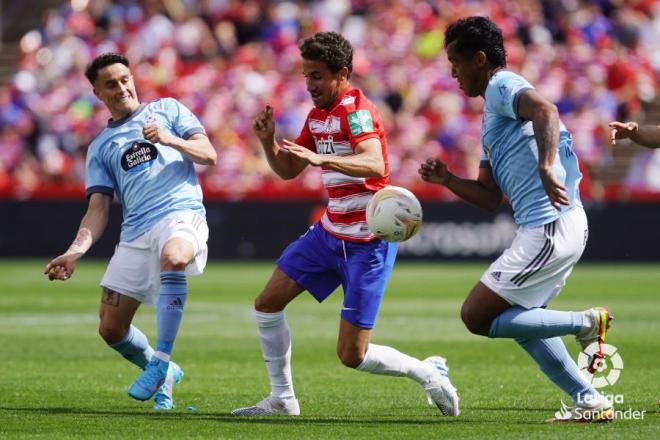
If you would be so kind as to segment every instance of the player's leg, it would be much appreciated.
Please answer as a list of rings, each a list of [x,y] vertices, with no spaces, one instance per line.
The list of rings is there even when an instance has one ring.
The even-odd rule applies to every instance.
[[[417,382],[425,389],[429,396],[429,403],[435,403],[443,414],[449,416],[457,416],[459,413],[457,393],[447,376],[448,370],[444,358],[435,356],[423,361],[387,346],[370,343],[371,329],[363,328],[354,325],[344,319],[341,319],[337,347],[337,355],[345,366],[364,372],[380,375],[407,377]]]
[[[305,290],[309,291],[317,300],[321,301],[334,291],[341,281],[332,270],[334,259],[329,255],[331,238],[318,224],[313,226],[297,240],[288,246],[277,261],[277,266],[262,292],[255,298],[255,312],[259,337],[271,384],[271,394],[254,406],[232,410],[233,415],[246,416],[270,414],[297,415],[301,412],[293,389],[291,369],[291,338],[284,310],[287,304]]]
[[[536,228],[520,231],[511,246],[484,274],[465,301],[461,311],[462,318],[469,330],[476,334],[493,337],[534,339],[555,337],[570,334],[576,335],[583,348],[596,341],[603,343],[612,317],[606,309],[594,308],[579,312],[551,310],[542,307],[560,292],[572,270],[583,252],[588,231],[586,217],[582,208],[576,207],[552,223]]]
[[[560,291],[584,249],[586,230],[586,217],[581,209],[575,208],[575,213],[536,230],[519,232],[511,247],[489,268],[467,298],[461,311],[461,315],[467,327],[474,333],[486,336],[514,338],[532,357],[547,376],[578,403],[585,398],[592,399],[600,396],[580,373],[559,336],[568,334],[585,335],[600,325],[591,318],[592,312],[569,312],[546,310],[543,306]],[[577,227],[571,224],[575,220]]]
[[[136,327],[131,324],[134,316],[140,304],[150,303],[147,293],[149,281],[143,276],[144,268],[149,266],[149,253],[146,245],[140,237],[130,243],[120,242],[112,258],[100,283],[103,289],[99,313],[100,319],[99,332],[102,338],[114,349],[140,368],[144,369],[151,358],[153,351],[145,335]]]
[[[156,351],[143,373],[129,388],[129,395],[138,400],[147,400],[156,393],[155,409],[171,409],[171,388],[184,374],[176,364],[170,362],[170,358],[182,318],[188,290],[186,274],[196,275],[202,273],[206,260],[206,242],[208,238],[208,227],[203,216],[189,211],[183,211],[160,221],[145,237],[151,257],[153,272],[144,277],[150,278],[150,285],[159,285],[155,300],[151,298],[156,307],[157,329]]]
[[[337,354],[343,364],[359,371],[382,375],[410,377],[424,387],[443,414],[455,416],[459,414],[457,393],[447,377],[448,370],[444,359],[438,356],[433,357],[424,362],[388,346],[370,343],[371,334],[382,299],[396,256],[397,246],[391,243],[377,241],[372,243],[364,244],[345,243],[346,257],[339,263],[343,273],[344,295],[337,347]]]
[[[570,334],[578,334],[591,327],[591,323],[587,312],[557,311],[536,307],[529,309],[509,303],[480,281],[475,285],[462,306],[461,317],[467,328],[474,334],[496,338],[545,338]]]
[[[301,293],[305,289],[299,285],[277,266],[271,277],[262,291],[255,300],[255,313],[259,338],[271,385],[271,391],[270,395],[255,405],[250,407],[239,408],[232,411],[232,415],[243,416],[266,415],[300,415],[300,408],[293,389],[291,366],[291,337],[284,311],[286,305]]]
[[[575,413],[580,418],[588,414],[590,421],[608,421],[612,419],[613,413],[611,402],[595,390],[580,372],[576,364],[568,352],[564,343],[560,337],[536,339],[515,338],[516,342],[533,358],[542,372],[554,383],[566,393],[572,397],[575,406],[581,408],[585,413]]]
[[[153,355],[153,350],[148,341],[147,337],[136,327],[131,324],[134,316],[141,302],[108,288],[104,286],[102,295],[99,314],[100,318],[99,333],[106,343],[126,359],[143,370]]]
[[[157,340],[155,356],[165,361],[169,360],[182,318],[188,290],[187,280],[185,270],[188,264],[193,258],[195,251],[192,243],[186,239],[175,237],[166,242],[160,255],[160,285],[157,306]]]
[[[149,400],[166,381],[170,364],[170,357],[182,318],[187,294],[187,281],[185,273],[185,268],[192,259],[195,252],[193,245],[183,238],[175,237],[166,242],[160,255],[160,284],[156,306],[157,324],[157,337],[156,350],[153,356],[142,375],[138,377],[129,390],[129,395],[138,400]]]

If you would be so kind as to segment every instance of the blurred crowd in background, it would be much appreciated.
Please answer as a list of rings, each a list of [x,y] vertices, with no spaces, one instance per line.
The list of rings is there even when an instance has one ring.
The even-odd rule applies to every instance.
[[[85,152],[90,141],[106,124],[110,115],[94,95],[82,72],[88,62],[103,51],[122,52],[129,58],[141,102],[172,95],[199,116],[220,156],[217,166],[198,168],[207,198],[220,197],[227,199],[313,197],[323,194],[319,170],[307,169],[299,179],[283,182],[271,172],[250,127],[253,116],[268,102],[275,108],[278,138],[296,138],[312,105],[301,72],[297,42],[319,30],[339,31],[355,45],[352,84],[361,88],[378,107],[384,119],[388,140],[392,183],[410,188],[423,197],[451,200],[453,196],[439,187],[423,184],[416,173],[420,162],[429,157],[441,157],[456,174],[476,176],[481,153],[479,137],[482,99],[466,99],[452,77],[443,47],[443,32],[449,22],[468,15],[488,15],[503,29],[509,68],[522,74],[559,108],[562,119],[575,136],[574,147],[585,171],[584,198],[600,199],[607,195],[607,185],[660,192],[660,150],[641,150],[611,182],[604,177],[614,164],[607,123],[612,120],[644,120],[644,112],[655,105],[660,67],[660,2],[649,0],[494,0],[470,1],[356,0],[280,1],[240,0],[73,0],[45,14],[41,28],[26,33],[20,41],[21,56],[11,83],[0,86],[0,193],[18,198],[83,195]]]

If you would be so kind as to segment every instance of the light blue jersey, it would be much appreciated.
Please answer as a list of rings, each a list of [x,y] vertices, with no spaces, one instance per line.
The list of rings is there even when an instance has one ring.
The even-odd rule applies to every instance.
[[[542,184],[538,171],[538,149],[534,135],[532,122],[520,119],[517,112],[518,100],[523,91],[534,88],[523,77],[508,71],[499,71],[490,79],[485,92],[485,105],[482,123],[481,140],[483,152],[481,166],[491,168],[494,179],[501,190],[508,197],[514,212],[514,219],[517,224],[529,227],[537,227],[556,220],[561,214],[551,204]],[[561,207],[561,213],[581,205],[579,193],[579,183],[582,177],[575,154],[572,149],[572,136],[560,120],[560,138],[557,154],[551,167],[559,183],[566,187],[569,205]]]
[[[123,217],[120,241],[131,241],[146,232],[162,219],[175,211],[190,210],[206,215],[202,200],[202,192],[191,160],[175,149],[158,144],[154,145],[144,139],[142,132],[145,123],[155,123],[177,137],[187,139],[197,133],[206,133],[197,118],[184,106],[175,99],[165,98],[140,105],[134,112],[117,121],[109,121],[108,126],[93,140],[88,149],[86,165],[86,192],[89,198],[92,193],[116,194],[122,205]]]

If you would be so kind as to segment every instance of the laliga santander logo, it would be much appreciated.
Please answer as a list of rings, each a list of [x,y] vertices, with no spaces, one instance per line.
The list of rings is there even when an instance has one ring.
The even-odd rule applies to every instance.
[[[624,367],[623,361],[615,346],[607,344],[602,345],[603,357],[596,356],[594,364],[593,374],[589,372],[591,361],[598,351],[600,345],[596,341],[587,347],[578,356],[577,365],[586,379],[597,389],[612,385],[617,382]],[[590,410],[579,407],[573,408],[565,404],[562,399],[560,409],[555,414],[554,422],[575,421],[592,421],[593,414],[590,415]],[[614,419],[637,420],[644,419],[646,410],[639,411],[630,407],[624,410],[615,410],[612,416],[604,421],[610,421]],[[613,404],[624,404],[624,394],[601,395],[606,398]],[[588,396],[584,396],[586,402]]]
[[[561,399],[561,408],[555,414],[555,420],[563,421],[566,420],[570,420],[571,416],[571,410],[572,408],[567,405]]]
[[[597,360],[597,369],[593,374],[588,371],[590,360],[598,351],[599,347],[598,342],[594,342],[584,349],[578,356],[577,365],[583,374],[596,389],[602,388],[616,383],[620,377],[621,371],[624,367],[623,361],[615,346],[608,344],[603,344],[604,357]]]

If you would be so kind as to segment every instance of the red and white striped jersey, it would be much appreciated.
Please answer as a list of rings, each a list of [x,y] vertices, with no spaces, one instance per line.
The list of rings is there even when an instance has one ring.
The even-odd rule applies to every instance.
[[[343,240],[354,242],[367,242],[376,238],[369,230],[366,223],[366,207],[374,192],[389,184],[389,167],[387,155],[387,146],[382,119],[377,109],[363,94],[359,89],[347,86],[328,109],[313,108],[309,113],[303,129],[295,142],[319,154],[345,156],[354,154],[356,145],[369,138],[379,138],[385,167],[385,176],[377,178],[352,177],[339,172],[322,168],[322,179],[329,198],[326,210],[321,220],[322,227],[331,234]]]

